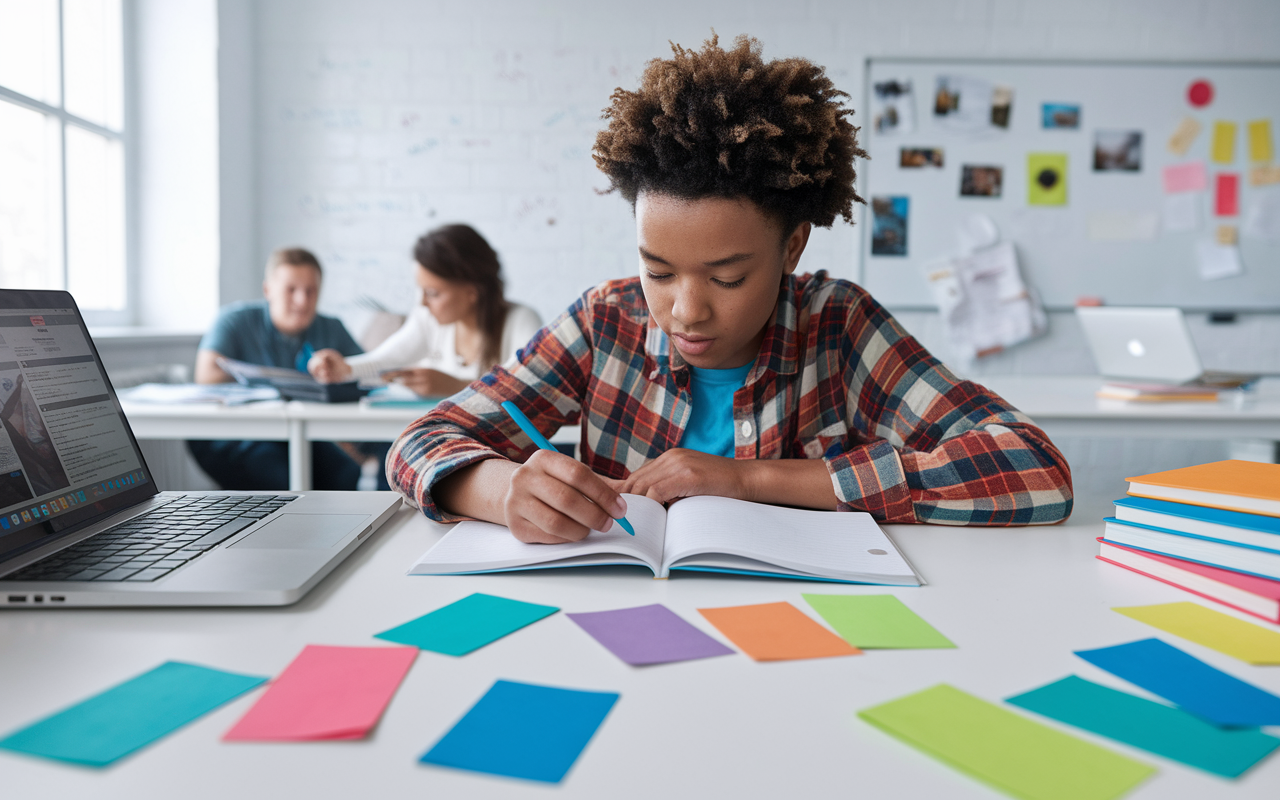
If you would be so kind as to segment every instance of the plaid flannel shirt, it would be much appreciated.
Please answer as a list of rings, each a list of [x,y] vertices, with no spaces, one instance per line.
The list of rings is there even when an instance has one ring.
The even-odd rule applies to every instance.
[[[1072,508],[1071,476],[1065,459],[1033,421],[982,386],[959,379],[932,356],[859,286],[819,274],[785,277],[774,316],[746,382],[734,395],[735,459],[822,458],[831,477],[840,510],[863,510],[881,521],[982,525],[1052,524],[1067,518]],[[590,290],[529,342],[509,365],[497,367],[411,425],[394,444],[387,460],[390,483],[436,521],[457,520],[433,502],[431,487],[456,470],[490,457],[524,461],[536,448],[498,405],[512,399],[548,437],[563,425],[581,424],[580,459],[599,474],[620,479],[679,444],[691,414],[690,370],[650,315],[638,277],[606,282]]]

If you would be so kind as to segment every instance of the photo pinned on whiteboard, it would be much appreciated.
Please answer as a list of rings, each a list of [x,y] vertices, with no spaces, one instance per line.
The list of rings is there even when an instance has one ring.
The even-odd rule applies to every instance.
[[[999,166],[971,165],[963,165],[959,192],[961,196],[986,197],[998,197],[1002,196],[1003,168]]]
[[[963,76],[943,75],[937,77],[932,114],[942,126],[956,130],[977,131],[1008,127],[1013,94],[1013,89],[1006,87],[995,87],[987,81]]]
[[[871,203],[873,215],[871,255],[898,256],[907,256],[907,236],[909,205],[909,198],[905,196],[881,196],[872,198]]]
[[[912,133],[916,128],[915,109],[912,83],[909,79],[903,80],[894,79],[873,84],[872,116],[874,128],[877,134]]]
[[[1100,130],[1095,133],[1093,168],[1095,172],[1123,171],[1132,172],[1141,171],[1142,155],[1142,132],[1135,130]]]
[[[1062,206],[1067,204],[1067,153],[1029,153],[1027,163],[1028,205],[1051,206]]]
[[[1081,106],[1077,104],[1053,103],[1042,103],[1042,128],[1047,129],[1076,129],[1080,128]]]
[[[944,164],[944,152],[942,148],[915,147],[901,147],[900,152],[900,168],[921,168],[925,167],[942,168]]]

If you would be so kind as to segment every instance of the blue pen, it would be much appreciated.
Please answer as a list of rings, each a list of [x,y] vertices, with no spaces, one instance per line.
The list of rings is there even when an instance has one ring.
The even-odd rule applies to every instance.
[[[554,446],[535,428],[527,417],[510,401],[504,401],[500,405],[516,423],[526,435],[528,435],[539,449],[558,452]],[[625,516],[616,520],[626,532],[633,536],[635,535],[634,529]]]

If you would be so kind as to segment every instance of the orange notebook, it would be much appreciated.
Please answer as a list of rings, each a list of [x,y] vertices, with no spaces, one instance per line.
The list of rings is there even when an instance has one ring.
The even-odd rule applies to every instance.
[[[1280,464],[1232,460],[1227,460],[1128,478],[1130,495],[1250,513],[1280,517]]]

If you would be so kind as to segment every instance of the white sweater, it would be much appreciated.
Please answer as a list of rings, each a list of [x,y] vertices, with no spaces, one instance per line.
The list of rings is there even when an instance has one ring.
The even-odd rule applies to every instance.
[[[400,328],[371,352],[346,358],[355,379],[369,380],[376,379],[381,371],[414,367],[434,369],[461,380],[473,380],[480,377],[479,363],[464,364],[457,352],[456,339],[456,324],[440,325],[424,305],[413,308]],[[500,346],[500,363],[506,363],[543,326],[536,311],[525,306],[511,303],[506,316]]]

